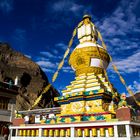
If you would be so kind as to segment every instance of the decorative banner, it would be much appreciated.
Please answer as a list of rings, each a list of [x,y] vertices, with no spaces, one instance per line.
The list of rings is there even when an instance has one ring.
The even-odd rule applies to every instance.
[[[101,40],[103,48],[106,49],[107,49],[102,37],[101,33],[98,31],[98,35],[100,40]]]
[[[121,82],[125,85],[126,84],[125,81],[121,75],[120,77],[119,77]]]
[[[58,68],[59,71],[62,67],[64,63],[64,59],[59,63]]]
[[[75,28],[73,32],[73,36],[71,37],[75,37],[77,32],[77,28]]]
[[[51,86],[51,84],[48,84],[43,91],[43,94],[49,90]]]
[[[70,51],[70,49],[68,48],[65,53],[64,56],[64,58],[66,58]]]
[[[69,42],[68,47],[70,48],[72,46],[73,40],[73,36]]]
[[[118,73],[118,69],[117,68],[113,63],[112,65],[114,70]]]
[[[52,81],[53,83],[56,79],[58,75],[58,71],[57,70],[53,76]]]
[[[35,101],[32,107],[33,108],[38,104],[42,97],[42,93]]]

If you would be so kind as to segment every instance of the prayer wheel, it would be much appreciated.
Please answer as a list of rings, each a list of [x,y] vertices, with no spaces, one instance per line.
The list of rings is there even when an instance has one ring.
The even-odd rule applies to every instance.
[[[43,136],[47,137],[48,135],[48,130],[46,129],[44,129],[43,134]]]
[[[26,130],[23,130],[23,136],[26,136]]]
[[[85,130],[84,128],[84,135],[85,137],[89,137],[90,135],[90,130],[86,128]]]
[[[23,135],[22,131],[24,130],[19,130],[19,136],[22,136]]]
[[[113,128],[111,126],[109,129],[108,127],[108,132],[110,137],[113,137],[114,135]]]
[[[60,137],[65,137],[65,131],[66,130],[62,129],[60,131]]]
[[[100,128],[100,136],[103,137],[105,136],[105,129],[104,128]]]
[[[39,136],[39,130],[37,128],[36,132],[36,136]]]
[[[30,136],[30,130],[27,130],[27,136]]]
[[[53,137],[54,135],[53,130],[51,128],[49,131],[49,137]]]
[[[77,135],[78,137],[82,137],[82,130],[81,129],[77,129]]]
[[[31,136],[34,137],[35,135],[35,130],[31,130]]]
[[[92,136],[95,137],[97,136],[97,129],[96,128],[92,128]]]
[[[59,129],[56,129],[55,132],[55,136],[58,137],[59,137]]]
[[[67,129],[67,135],[69,138],[71,134],[70,129]]]

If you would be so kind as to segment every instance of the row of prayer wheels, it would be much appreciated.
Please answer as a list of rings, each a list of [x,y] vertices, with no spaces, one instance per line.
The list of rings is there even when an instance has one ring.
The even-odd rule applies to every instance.
[[[98,130],[100,133],[99,132],[100,136],[101,137],[105,137],[106,135],[106,131],[104,130],[108,130],[108,135],[109,137],[113,137],[114,136],[114,132],[112,127],[108,127],[110,128],[98,128],[100,129],[96,128],[83,128],[85,129],[78,128],[76,131],[76,137],[83,137],[84,134],[84,137],[92,137],[90,136],[95,137],[99,136],[98,135]]]
[[[70,129],[44,129],[43,132],[43,136],[48,137],[70,137],[71,133],[70,134]]]
[[[100,137],[105,137],[107,135],[106,133],[107,131],[109,137],[113,137],[114,136],[114,132],[113,127],[108,127],[110,128],[79,128],[75,129],[75,136],[78,137],[98,137],[100,134]],[[71,133],[70,128],[59,129],[55,128],[57,129],[43,129],[43,131],[42,135],[45,137],[70,137],[71,135]],[[20,129],[18,135],[18,136],[29,137],[35,137],[39,136],[39,129]]]
[[[43,136],[46,137],[70,137],[70,129],[44,129],[43,132]],[[20,136],[27,137],[25,136],[30,137],[35,137],[39,136],[39,130],[37,129],[20,129],[18,135],[19,136]]]
[[[20,129],[18,135],[19,136],[24,136],[22,137],[28,136],[35,137],[39,136],[39,130],[37,129],[22,129],[24,130]]]

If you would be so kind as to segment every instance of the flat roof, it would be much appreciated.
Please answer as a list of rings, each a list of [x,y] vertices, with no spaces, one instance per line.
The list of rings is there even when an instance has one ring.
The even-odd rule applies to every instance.
[[[59,107],[52,107],[54,108],[50,108],[38,109],[30,110],[18,111],[19,114],[35,114],[48,113],[46,114],[54,113],[55,114],[60,112],[61,110],[61,108]]]

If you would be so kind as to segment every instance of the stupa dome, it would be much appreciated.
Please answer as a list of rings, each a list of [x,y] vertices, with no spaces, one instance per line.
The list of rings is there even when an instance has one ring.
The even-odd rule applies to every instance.
[[[109,55],[105,49],[101,46],[96,43],[90,42],[83,42],[85,43],[80,43],[74,50],[70,56],[69,63],[77,75],[89,73],[93,73],[98,74],[103,73],[104,69],[106,69],[107,68],[110,61],[110,59]]]

